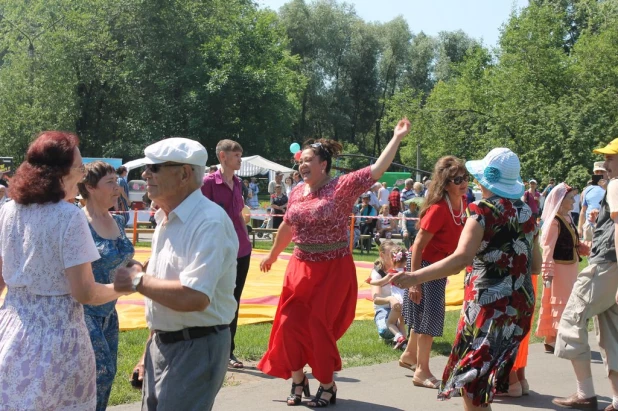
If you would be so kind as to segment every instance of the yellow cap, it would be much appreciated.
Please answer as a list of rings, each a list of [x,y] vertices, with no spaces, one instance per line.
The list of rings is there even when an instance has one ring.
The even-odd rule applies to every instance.
[[[596,149],[593,150],[593,153],[600,154],[608,154],[612,155],[614,154],[618,154],[618,138],[617,138],[613,140],[612,140],[608,145],[602,148]]]

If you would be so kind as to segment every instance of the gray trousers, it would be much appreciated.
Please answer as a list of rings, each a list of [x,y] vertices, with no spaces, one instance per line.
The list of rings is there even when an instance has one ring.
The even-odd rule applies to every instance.
[[[614,262],[601,264],[591,264],[583,270],[578,276],[560,321],[555,348],[555,355],[564,359],[590,361],[591,351],[588,341],[588,320],[594,317],[596,334],[607,373],[611,371],[618,371],[618,306],[615,300],[616,293],[618,286],[618,265]]]
[[[229,328],[200,338],[168,344],[163,344],[155,334],[148,343],[146,350],[144,385],[142,395],[142,411],[158,411],[198,411],[211,410],[216,396],[223,383],[227,368],[231,338]]]

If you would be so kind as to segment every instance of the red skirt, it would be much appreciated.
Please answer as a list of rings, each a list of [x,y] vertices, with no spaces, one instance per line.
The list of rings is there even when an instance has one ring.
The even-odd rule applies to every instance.
[[[287,267],[282,291],[274,320],[267,351],[257,367],[266,374],[289,380],[292,371],[302,369],[307,363],[312,369],[313,376],[322,383],[332,382],[334,372],[341,370],[342,365],[336,342],[342,336],[354,320],[358,290],[355,266],[351,254],[334,260],[318,262],[303,261],[292,256]]]

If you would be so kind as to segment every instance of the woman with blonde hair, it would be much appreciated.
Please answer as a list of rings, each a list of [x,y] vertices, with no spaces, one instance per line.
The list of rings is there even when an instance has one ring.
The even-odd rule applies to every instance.
[[[427,196],[419,214],[419,229],[411,249],[410,268],[412,272],[441,260],[454,252],[465,222],[466,196],[469,176],[462,161],[454,156],[447,156],[439,159],[435,166]],[[410,337],[407,348],[400,358],[399,365],[415,371],[413,382],[415,386],[437,389],[440,383],[433,375],[429,367],[429,360],[434,337],[442,336],[444,327],[446,278],[442,278],[419,285],[413,286],[404,296],[403,312],[406,323],[411,329]]]

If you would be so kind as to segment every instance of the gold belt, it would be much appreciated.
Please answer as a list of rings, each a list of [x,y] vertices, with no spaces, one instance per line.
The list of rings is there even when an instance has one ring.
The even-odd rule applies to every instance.
[[[345,241],[340,242],[323,244],[295,244],[295,247],[302,251],[311,253],[324,252],[335,250],[347,247],[349,243]]]

